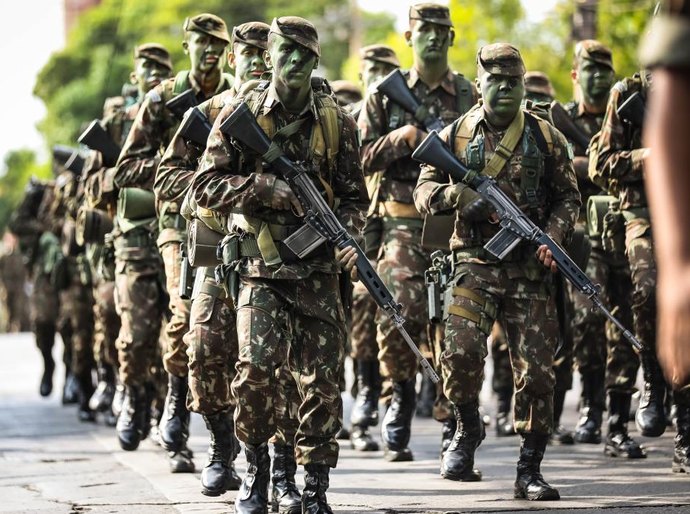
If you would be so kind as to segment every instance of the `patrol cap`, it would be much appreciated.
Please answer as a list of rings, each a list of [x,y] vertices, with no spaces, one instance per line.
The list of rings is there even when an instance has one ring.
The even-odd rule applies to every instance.
[[[157,63],[171,70],[173,67],[169,52],[164,46],[154,43],[145,43],[134,48],[134,59],[146,59]]]
[[[579,41],[576,45],[574,55],[576,61],[587,59],[606,66],[613,69],[612,54],[611,50],[599,41],[591,39]]]
[[[372,45],[366,46],[360,49],[360,58],[363,60],[368,60],[380,62],[398,67],[400,67],[400,63],[394,50],[390,46],[379,44],[374,44]]]
[[[204,33],[230,43],[230,39],[225,22],[219,17],[215,15],[207,13],[203,13],[185,19],[183,29],[187,32],[191,31]]]
[[[453,26],[451,21],[449,8],[443,5],[432,3],[418,3],[420,4],[411,5],[409,9],[409,21],[415,20],[438,24],[449,27]]]
[[[552,97],[555,97],[555,91],[547,75],[540,71],[530,71],[525,73],[525,90],[529,93],[533,93],[540,94]]]
[[[232,31],[231,44],[240,43],[254,46],[266,50],[267,48],[267,41],[270,28],[268,24],[261,22],[248,22],[234,27]]]
[[[318,39],[318,34],[314,25],[304,18],[293,16],[286,16],[278,18],[274,18],[270,28],[270,32],[291,40],[312,51],[319,58],[321,54],[321,51]]]
[[[477,54],[478,75],[484,72],[497,75],[522,76],[526,73],[523,61],[518,49],[507,43],[495,43],[481,47]]]

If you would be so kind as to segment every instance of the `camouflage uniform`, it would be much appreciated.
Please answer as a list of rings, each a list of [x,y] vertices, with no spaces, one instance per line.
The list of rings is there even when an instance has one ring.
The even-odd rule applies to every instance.
[[[29,312],[29,300],[26,289],[27,282],[26,271],[16,241],[9,240],[9,244],[4,245],[0,257],[0,301],[4,304],[6,315],[6,331],[11,332],[23,332],[30,329]]]
[[[518,469],[517,491],[527,489],[524,482],[531,484],[537,480],[533,465],[540,463],[553,423],[554,351],[557,345],[558,329],[550,273],[535,257],[533,248],[520,243],[503,261],[496,261],[482,248],[499,230],[490,220],[471,222],[459,215],[469,193],[467,186],[449,184],[449,176],[441,170],[424,166],[413,196],[421,212],[436,214],[457,212],[454,233],[450,241],[454,267],[441,365],[446,396],[455,405],[458,428],[453,442],[443,457],[442,476],[458,480],[476,480],[482,476],[472,470],[474,451],[484,437],[478,412],[478,399],[484,379],[484,362],[487,354],[486,341],[495,320],[499,319],[506,332],[515,386],[514,428],[523,435],[523,444]],[[495,178],[499,186],[540,227],[559,244],[568,237],[577,218],[580,199],[566,141],[551,125],[524,111],[524,127],[516,147]],[[481,173],[505,135],[487,123],[484,107],[478,106],[440,133],[441,137],[453,148],[456,155],[471,171]],[[480,76],[488,73],[522,78],[524,67],[518,50],[508,44],[499,43],[481,48],[477,56]],[[525,177],[537,176],[536,182]]]

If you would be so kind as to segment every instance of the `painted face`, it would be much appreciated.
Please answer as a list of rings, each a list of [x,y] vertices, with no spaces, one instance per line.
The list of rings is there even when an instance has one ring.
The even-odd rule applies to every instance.
[[[203,73],[208,73],[214,70],[214,68],[221,69],[225,62],[224,50],[227,45],[225,41],[207,34],[193,31],[189,33],[188,38],[183,44],[184,48],[188,51],[192,70]]]
[[[369,87],[371,84],[387,75],[397,67],[390,64],[380,62],[371,60],[363,60],[362,66],[361,79],[365,87]]]
[[[520,108],[525,91],[524,84],[524,78],[520,76],[514,76],[500,75],[484,72],[480,78],[480,88],[483,100],[484,109],[489,116],[490,121],[501,122],[509,122],[514,118]]]
[[[612,69],[604,65],[588,59],[581,59],[578,65],[577,72],[577,80],[586,103],[595,105],[600,104],[606,101],[614,80],[614,73]]]
[[[274,80],[290,89],[298,89],[310,81],[312,71],[315,69],[318,63],[318,58],[313,52],[299,44],[291,40],[275,34],[275,39],[272,40],[268,52],[270,61],[273,71]]]
[[[427,60],[432,61],[440,59],[446,56],[449,48],[452,43],[451,30],[449,27],[423,21],[415,22],[411,30],[411,34],[410,39],[414,53],[423,60]]]
[[[235,77],[239,78],[242,82],[258,79],[266,69],[263,57],[264,50],[252,45],[238,42],[234,46],[234,50],[230,57],[231,65],[234,69]]]
[[[168,68],[154,61],[141,58],[136,60],[135,69],[132,75],[133,82],[142,93],[146,93],[161,82],[164,79],[169,77],[171,73]]]

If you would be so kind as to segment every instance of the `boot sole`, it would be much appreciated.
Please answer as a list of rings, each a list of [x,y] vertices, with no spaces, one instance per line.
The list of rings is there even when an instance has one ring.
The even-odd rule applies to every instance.
[[[659,429],[655,430],[646,429],[642,429],[640,425],[636,421],[636,426],[641,435],[645,437],[659,437],[665,433],[667,427],[665,422]]]
[[[139,445],[139,442],[131,443],[129,444],[120,439],[119,438],[119,443],[122,450],[127,451],[136,451]]]
[[[588,444],[601,444],[602,440],[602,436],[588,436],[590,435],[585,436],[581,436],[578,434],[575,435],[575,440],[577,443]]]
[[[531,495],[527,494],[527,492],[520,488],[516,488],[514,491],[514,499],[524,499],[530,501],[556,501],[560,500],[560,494],[556,491],[546,491],[538,495]]]
[[[642,459],[647,457],[646,453],[641,450],[632,454],[628,452],[624,452],[617,449],[611,448],[610,446],[606,446],[604,452],[607,456],[614,457],[620,457],[632,459]]]
[[[272,500],[271,505],[271,512],[277,512],[280,514],[302,514],[301,503],[292,507],[284,508],[281,511],[279,502]]]
[[[389,449],[384,450],[384,459],[389,462],[409,462],[415,460],[410,450],[407,447],[405,450],[399,451],[387,450]]]
[[[441,477],[448,480],[458,481],[465,482],[477,482],[482,480],[482,473],[478,470],[472,470],[461,474],[457,474],[445,472],[441,472]]]

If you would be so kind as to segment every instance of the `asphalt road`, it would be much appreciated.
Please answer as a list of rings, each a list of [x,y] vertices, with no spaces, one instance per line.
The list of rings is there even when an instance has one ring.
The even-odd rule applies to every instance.
[[[29,334],[0,335],[0,512],[91,513],[232,513],[234,492],[215,499],[200,495],[199,476],[206,459],[207,433],[201,418],[193,414],[191,442],[198,471],[193,474],[170,474],[164,452],[148,440],[135,452],[120,451],[114,430],[99,424],[82,424],[76,420],[76,406],[61,407],[58,392],[62,384],[60,367],[56,373],[56,390],[48,400],[38,396],[40,357]],[[380,452],[358,453],[344,441],[338,466],[332,473],[328,499],[335,512],[343,514],[367,513],[494,512],[557,511],[561,513],[594,513],[607,509],[616,514],[690,513],[690,476],[672,474],[670,465],[673,445],[673,429],[657,439],[640,438],[648,450],[648,459],[634,461],[604,457],[602,445],[549,446],[542,470],[547,480],[561,491],[561,502],[529,502],[511,498],[518,450],[518,438],[495,438],[492,426],[477,453],[476,464],[483,471],[484,481],[473,483],[450,482],[439,477],[440,425],[432,420],[416,418],[413,425],[412,448],[416,461],[408,463],[387,463]],[[576,405],[577,389],[568,394],[563,422],[572,429],[577,421]],[[489,413],[493,413],[493,402],[487,390],[482,401]],[[245,465],[242,455],[237,462],[238,471],[243,474]],[[54,351],[56,358],[61,348],[59,341]],[[346,412],[352,399],[346,394]],[[636,437],[634,423],[630,424],[631,433]],[[300,471],[297,483],[303,484]]]

